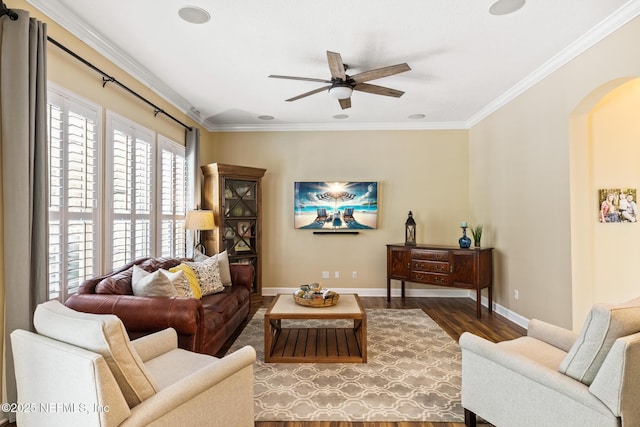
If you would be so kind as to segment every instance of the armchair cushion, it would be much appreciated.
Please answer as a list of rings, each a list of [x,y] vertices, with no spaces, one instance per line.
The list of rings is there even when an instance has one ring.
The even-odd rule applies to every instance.
[[[616,339],[633,334],[640,331],[640,297],[628,302],[616,305],[602,304],[595,304],[591,310],[576,341],[560,365],[559,372],[571,377],[587,385],[591,384]]]
[[[97,353],[103,356],[107,363],[120,388],[129,407],[133,407],[155,394],[158,390],[145,366],[128,339],[127,333],[121,321],[114,315],[101,315],[78,312],[66,307],[56,300],[47,302],[37,306],[34,316],[34,326],[39,334],[60,341]]]

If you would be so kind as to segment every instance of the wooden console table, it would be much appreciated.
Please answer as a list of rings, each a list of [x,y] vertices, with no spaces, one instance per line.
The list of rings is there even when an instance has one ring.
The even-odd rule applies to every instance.
[[[488,288],[488,306],[490,313],[492,309],[492,256],[493,248],[483,248],[463,249],[447,246],[425,245],[407,246],[403,244],[387,244],[387,301],[391,301],[391,279],[401,280],[401,297],[405,298],[405,281],[456,288],[476,290],[476,304],[477,318],[481,318],[481,292],[482,288]]]

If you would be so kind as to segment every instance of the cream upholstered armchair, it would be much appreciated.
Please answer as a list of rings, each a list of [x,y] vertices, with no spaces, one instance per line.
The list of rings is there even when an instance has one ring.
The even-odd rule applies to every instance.
[[[221,359],[177,348],[177,335],[171,328],[133,341],[129,340],[121,321],[115,315],[100,315],[77,312],[54,300],[37,306],[34,318],[34,325],[38,334],[16,329],[11,334],[18,393],[17,425],[21,427],[38,426],[222,426],[253,426],[253,364],[256,350],[247,346]]]
[[[462,351],[462,404],[465,409],[465,424],[470,427],[476,425],[476,414],[497,427],[609,427],[640,427],[640,298],[618,305],[595,304],[579,334],[536,320],[530,320],[527,336],[495,344],[469,333],[464,333],[459,340]]]

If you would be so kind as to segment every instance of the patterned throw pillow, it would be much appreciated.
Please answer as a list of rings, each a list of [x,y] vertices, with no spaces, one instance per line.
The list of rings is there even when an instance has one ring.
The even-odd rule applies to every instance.
[[[189,266],[183,263],[175,267],[170,268],[169,271],[172,273],[182,272],[186,280],[186,284],[184,283],[181,284],[180,288],[176,287],[179,296],[200,299],[202,296],[202,291],[198,279],[194,270]]]
[[[194,254],[193,258],[195,262],[202,262],[211,258],[216,258],[218,259],[220,274],[221,281],[224,286],[232,286],[232,283],[230,269],[228,254],[226,250],[210,257],[202,253],[196,249],[194,250]]]
[[[185,262],[188,266],[192,268],[196,275],[202,291],[202,296],[204,296],[220,292],[224,290],[224,287],[221,281],[218,259],[213,257],[201,262]]]

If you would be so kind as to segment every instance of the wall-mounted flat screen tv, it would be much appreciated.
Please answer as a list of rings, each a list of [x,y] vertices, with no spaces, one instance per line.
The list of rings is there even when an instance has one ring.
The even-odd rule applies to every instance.
[[[294,228],[299,229],[307,229],[332,231],[373,229],[377,229],[378,199],[378,182],[365,181],[361,182],[294,182]]]

